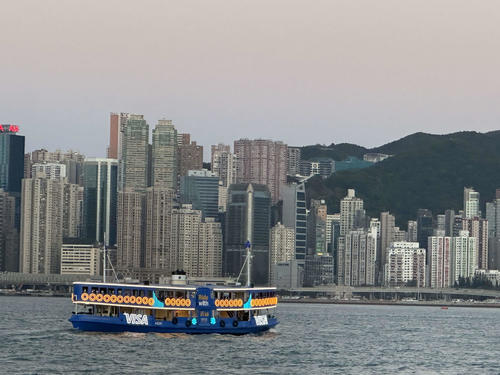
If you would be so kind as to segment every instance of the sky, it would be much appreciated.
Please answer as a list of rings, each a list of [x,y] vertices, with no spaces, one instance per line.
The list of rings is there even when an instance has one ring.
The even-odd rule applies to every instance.
[[[143,113],[152,130],[158,118],[172,119],[178,131],[192,133],[192,139],[205,146],[205,160],[209,159],[209,146],[221,142],[229,144],[240,138],[262,138],[280,140],[290,145],[323,144],[347,142],[374,147],[419,131],[441,134],[463,130],[487,131],[500,129],[500,1],[432,0],[359,0],[209,0],[141,0],[64,0],[5,0],[0,3],[0,124],[19,124],[29,152],[37,148],[78,150],[90,157],[104,157],[109,139],[109,112]]]

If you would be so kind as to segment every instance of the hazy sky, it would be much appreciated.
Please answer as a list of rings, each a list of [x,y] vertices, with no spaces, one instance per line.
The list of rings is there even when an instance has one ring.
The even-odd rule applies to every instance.
[[[109,113],[122,111],[144,114],[152,129],[159,118],[172,119],[179,131],[192,133],[192,138],[208,148],[218,142],[231,143],[240,137],[280,139],[291,145],[350,142],[368,146],[376,146],[417,131],[444,133],[461,130],[489,131],[500,128],[500,1],[424,0],[330,1],[263,0],[137,1],[3,0],[0,4],[0,123],[15,123],[21,127],[29,151],[41,147],[79,150],[90,156],[104,156],[109,136]]]

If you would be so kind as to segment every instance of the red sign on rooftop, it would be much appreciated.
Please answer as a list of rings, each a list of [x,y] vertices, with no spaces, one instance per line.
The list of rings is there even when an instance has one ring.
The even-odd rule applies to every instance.
[[[0,132],[6,132],[15,133],[19,132],[19,126],[11,124],[0,124]]]

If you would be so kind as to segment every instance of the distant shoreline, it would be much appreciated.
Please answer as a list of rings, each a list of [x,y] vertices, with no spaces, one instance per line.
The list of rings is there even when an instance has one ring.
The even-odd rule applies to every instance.
[[[456,303],[448,301],[409,301],[411,302],[403,301],[374,301],[352,300],[337,300],[325,299],[305,298],[300,299],[280,299],[278,303],[289,303],[312,304],[328,304],[351,305],[379,305],[412,306],[448,307],[473,307],[496,308],[500,308],[500,303],[466,303],[462,302]]]

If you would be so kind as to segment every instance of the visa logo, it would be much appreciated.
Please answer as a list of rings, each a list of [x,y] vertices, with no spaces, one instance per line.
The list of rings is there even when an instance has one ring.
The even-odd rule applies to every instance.
[[[138,325],[148,325],[148,322],[147,315],[138,314],[134,314],[124,313],[124,314],[126,318],[127,324]]]

